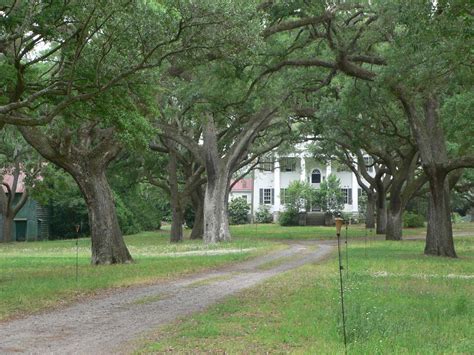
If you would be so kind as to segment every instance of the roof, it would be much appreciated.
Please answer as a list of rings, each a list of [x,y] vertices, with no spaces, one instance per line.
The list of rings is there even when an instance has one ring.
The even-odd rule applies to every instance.
[[[22,171],[19,176],[16,193],[21,193],[25,192],[25,185],[24,183],[25,175]],[[3,175],[3,183],[4,183],[8,184],[12,189],[14,178],[12,174],[5,174],[7,175]],[[6,186],[2,186],[4,192],[7,192]]]
[[[235,192],[240,191],[252,191],[253,189],[253,179],[251,178],[246,178],[240,180],[233,186],[231,191]]]

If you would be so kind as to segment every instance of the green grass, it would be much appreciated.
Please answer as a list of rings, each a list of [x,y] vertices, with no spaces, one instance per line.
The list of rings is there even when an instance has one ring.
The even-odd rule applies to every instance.
[[[284,227],[277,224],[247,224],[245,225],[235,225],[230,227],[232,235],[237,238],[244,239],[248,238],[255,239],[282,240],[312,240],[335,239],[335,227],[317,226],[300,226]],[[366,230],[364,225],[360,224],[349,225],[347,229],[348,238],[358,238],[375,235],[375,230]],[[473,223],[460,223],[452,225],[454,233],[472,232],[474,228]],[[403,228],[403,236],[424,236],[426,232],[426,228]],[[340,233],[344,237],[346,232],[345,225]]]
[[[231,231],[232,235],[241,238],[249,238],[277,240],[303,240],[305,239],[310,240],[335,239],[335,227],[317,226],[302,226],[284,227],[277,224],[248,224],[246,225],[241,225],[231,226]],[[363,237],[371,232],[365,230],[364,226],[360,225],[350,225],[348,228],[348,235],[350,238],[357,237]],[[412,233],[418,233],[422,230],[415,229],[409,231]],[[342,235],[345,236],[345,229],[342,230]],[[376,231],[372,231],[372,236]]]
[[[205,246],[201,241],[187,241],[183,243],[170,245],[168,232],[150,232],[124,237],[136,262],[128,265],[115,265],[94,267],[90,265],[90,239],[82,239],[78,240],[79,248],[79,277],[77,283],[75,275],[76,253],[76,240],[71,240],[0,244],[0,319],[31,312],[73,301],[95,293],[99,290],[153,282],[216,267],[225,264],[244,260],[275,247],[274,244],[264,241],[244,239],[218,245]],[[226,248],[229,254],[201,255],[206,252],[224,252]],[[190,255],[186,253],[196,253],[199,255]]]
[[[351,243],[349,251],[349,276],[345,280],[345,288],[349,354],[416,353],[424,354],[443,353],[472,353],[474,349],[474,298],[474,237],[455,240],[459,259],[452,259],[422,256],[424,242],[420,241],[390,242],[382,241],[371,242],[365,247],[364,243]],[[159,352],[173,350],[183,353],[286,353],[329,354],[344,353],[341,331],[337,258],[335,254],[331,259],[319,264],[308,265],[273,278],[260,286],[245,291],[208,310],[161,329],[155,335],[157,341],[146,344],[139,352]]]

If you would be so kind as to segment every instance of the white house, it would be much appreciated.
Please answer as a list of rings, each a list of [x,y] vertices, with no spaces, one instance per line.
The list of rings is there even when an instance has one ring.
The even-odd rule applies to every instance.
[[[230,194],[231,199],[245,194],[247,201],[251,202],[252,214],[262,205],[268,205],[276,220],[279,212],[284,211],[285,199],[285,194],[286,190],[292,182],[298,180],[307,182],[316,188],[332,173],[336,175],[340,180],[341,188],[345,195],[345,202],[343,212],[357,214],[360,189],[355,174],[348,170],[341,171],[341,170],[332,169],[331,165],[326,165],[317,161],[307,152],[296,153],[288,154],[283,157],[275,157],[274,162],[262,163],[260,167],[254,171],[253,183],[249,178],[245,183],[248,188],[244,192],[241,185],[236,184],[237,188],[233,188]],[[313,206],[311,211],[320,211],[319,206]]]

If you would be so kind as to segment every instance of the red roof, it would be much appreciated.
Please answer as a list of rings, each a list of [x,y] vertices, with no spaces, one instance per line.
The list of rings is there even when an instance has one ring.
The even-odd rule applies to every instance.
[[[236,192],[237,191],[252,191],[253,189],[253,179],[251,178],[246,178],[240,180],[233,186],[232,191]]]
[[[22,193],[25,191],[25,187],[24,182],[25,175],[22,171],[19,176],[16,193]],[[3,183],[4,183],[8,184],[12,189],[14,177],[10,174],[7,174],[3,176]],[[6,192],[8,192],[7,191],[6,187],[2,185],[3,191]]]

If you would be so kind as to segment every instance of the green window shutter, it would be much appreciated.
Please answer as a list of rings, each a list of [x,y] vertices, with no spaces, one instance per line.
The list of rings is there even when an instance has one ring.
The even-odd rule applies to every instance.
[[[272,187],[271,192],[271,204],[274,205],[274,190]]]
[[[263,205],[263,189],[259,189],[259,201],[260,205]]]
[[[353,204],[352,195],[352,188],[348,189],[348,201],[349,205],[352,205]]]

